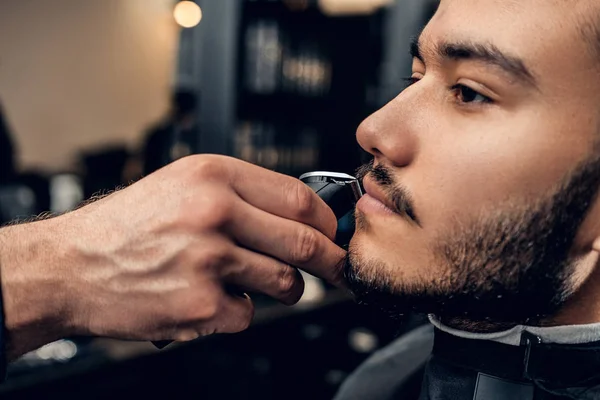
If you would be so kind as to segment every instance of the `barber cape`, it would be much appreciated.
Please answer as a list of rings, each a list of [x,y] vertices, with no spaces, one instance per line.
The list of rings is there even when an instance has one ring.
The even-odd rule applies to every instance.
[[[357,399],[380,400],[400,399],[405,400],[516,400],[600,399],[600,323],[593,324],[542,328],[525,326],[518,326],[506,331],[484,334],[477,334],[456,330],[442,325],[434,316],[430,316],[430,324],[422,326],[404,335],[388,346],[375,353],[346,380],[334,400],[353,400]]]

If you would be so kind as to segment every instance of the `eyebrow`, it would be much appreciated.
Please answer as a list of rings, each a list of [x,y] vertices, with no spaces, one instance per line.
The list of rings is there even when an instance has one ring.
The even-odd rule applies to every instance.
[[[537,88],[537,82],[535,77],[526,66],[523,60],[515,56],[509,55],[502,51],[495,45],[488,43],[458,42],[455,43],[445,42],[436,46],[435,51],[436,55],[443,59],[456,60],[473,60],[485,63],[499,68],[518,80],[530,86]],[[411,42],[410,54],[424,63],[419,38],[413,38]]]

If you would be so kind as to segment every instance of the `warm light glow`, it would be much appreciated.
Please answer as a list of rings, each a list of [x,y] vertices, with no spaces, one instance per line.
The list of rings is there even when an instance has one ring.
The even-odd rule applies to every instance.
[[[202,17],[202,10],[197,4],[192,1],[181,1],[175,6],[174,13],[174,17],[177,23],[181,26],[185,28],[190,28],[196,26],[201,21]]]
[[[318,3],[321,10],[324,14],[332,16],[363,15],[371,14],[383,7],[390,5],[394,1],[390,0],[319,0]]]

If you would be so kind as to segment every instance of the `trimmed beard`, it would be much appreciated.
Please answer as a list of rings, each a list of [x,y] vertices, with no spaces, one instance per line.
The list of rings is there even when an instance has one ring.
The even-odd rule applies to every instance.
[[[578,231],[597,195],[600,184],[600,157],[596,155],[576,168],[554,192],[541,198],[537,203],[523,206],[519,209],[500,209],[484,216],[468,226],[456,227],[436,240],[430,250],[439,275],[428,281],[398,282],[383,273],[391,269],[372,257],[368,260],[362,258],[354,246],[350,246],[344,270],[348,285],[359,303],[376,306],[394,317],[399,317],[409,312],[434,313],[444,324],[468,330],[481,332],[508,328],[519,324],[540,325],[559,310],[577,289],[572,281],[577,261],[570,257],[570,251]],[[358,175],[368,175],[394,192],[393,176],[382,166],[373,167],[372,163],[361,168]],[[365,229],[369,224],[361,214],[357,214],[357,229]]]

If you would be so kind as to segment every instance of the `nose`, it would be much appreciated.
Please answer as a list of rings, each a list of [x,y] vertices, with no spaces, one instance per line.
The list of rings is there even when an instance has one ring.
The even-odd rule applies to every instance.
[[[416,119],[419,113],[415,113],[417,105],[414,96],[409,93],[410,89],[399,94],[396,98],[362,122],[357,131],[357,141],[362,148],[374,156],[377,161],[396,167],[406,167],[414,160],[418,149],[418,137],[416,133],[418,126]]]

